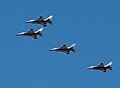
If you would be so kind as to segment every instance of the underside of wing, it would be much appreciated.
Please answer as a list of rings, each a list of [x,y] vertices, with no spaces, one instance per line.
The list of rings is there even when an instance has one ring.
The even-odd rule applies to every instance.
[[[34,30],[33,29],[29,29],[28,33],[34,33]]]
[[[63,45],[58,49],[67,49],[67,47],[65,43],[64,45]]]
[[[97,66],[100,67],[104,67],[104,65],[105,64],[101,63]]]
[[[37,20],[40,21],[44,21],[44,18],[41,16],[39,16]]]

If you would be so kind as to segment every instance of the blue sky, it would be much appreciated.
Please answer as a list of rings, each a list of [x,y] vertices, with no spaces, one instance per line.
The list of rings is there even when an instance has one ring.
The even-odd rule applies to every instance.
[[[0,5],[0,12],[1,10],[0,17],[1,17],[0,24],[0,31],[1,35],[0,40],[0,57],[1,55],[0,62],[0,88],[102,88],[119,88],[120,86],[120,55],[120,0],[76,0],[72,1],[68,0],[19,0],[20,1],[14,0],[1,0]],[[43,33],[44,37],[40,37],[36,40],[34,40],[29,37],[20,37],[16,36],[16,34],[23,31],[27,31],[30,28],[37,30],[42,27],[41,25],[29,24],[25,24],[25,21],[32,19],[36,19],[40,15],[44,16],[46,19],[49,15],[53,15],[53,25],[49,25],[43,29]],[[76,43],[76,53],[71,53],[70,55],[66,55],[63,53],[49,52],[48,50],[54,47],[58,47],[62,44],[67,44],[69,47],[72,43]],[[85,70],[85,68],[91,65],[96,65],[101,62],[106,64],[110,61],[114,62],[113,63],[113,71],[109,71],[105,73],[98,71]]]

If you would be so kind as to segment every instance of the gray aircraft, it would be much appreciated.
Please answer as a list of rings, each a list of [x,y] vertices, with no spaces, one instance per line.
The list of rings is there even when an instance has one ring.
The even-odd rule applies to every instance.
[[[17,34],[16,36],[30,36],[34,39],[38,39],[37,38],[38,35],[42,37],[43,37],[43,36],[42,32],[43,28],[41,28],[37,31],[35,33],[33,29],[29,29],[28,32],[22,32]]]
[[[107,65],[105,65],[102,63],[101,63],[97,66],[91,66],[86,68],[88,69],[97,70],[101,70],[102,72],[106,72],[107,68],[108,69],[112,71],[112,65],[111,67],[112,63],[113,62],[109,62]]]
[[[71,46],[67,47],[66,44],[63,44],[61,47],[57,48],[50,49],[49,51],[53,51],[60,52],[65,52],[66,54],[70,54],[70,51],[75,52],[77,51],[74,49],[74,48],[76,44],[74,42]]]
[[[26,23],[39,24],[40,24],[45,27],[47,26],[47,22],[48,23],[52,25],[53,23],[52,22],[52,18],[53,16],[52,15],[50,16],[46,19],[45,19],[41,16],[39,16],[37,20],[32,20],[26,21]]]

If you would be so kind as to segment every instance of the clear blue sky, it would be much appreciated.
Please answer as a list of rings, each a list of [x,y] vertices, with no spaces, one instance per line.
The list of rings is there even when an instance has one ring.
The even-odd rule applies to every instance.
[[[120,0],[18,0],[0,0],[0,31],[1,35],[0,40],[0,88],[120,88]],[[29,37],[17,37],[16,34],[23,31],[27,31],[30,28],[37,30],[43,26],[39,25],[25,24],[25,21],[32,19],[36,19],[41,15],[45,17],[46,19],[49,15],[53,15],[53,25],[48,25],[45,29],[44,27],[43,33],[44,37],[39,37],[37,41]],[[63,53],[49,52],[48,50],[54,47],[58,47],[65,42],[69,47],[72,43],[76,43],[76,53],[71,53],[70,55],[66,55]],[[105,73],[98,71],[85,70],[85,68],[91,65],[96,65],[101,62],[106,64],[110,61],[113,61],[113,71],[108,71]]]

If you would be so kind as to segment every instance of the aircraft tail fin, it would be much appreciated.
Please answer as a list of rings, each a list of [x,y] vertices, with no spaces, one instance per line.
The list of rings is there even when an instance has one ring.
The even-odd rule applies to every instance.
[[[52,25],[53,24],[52,20],[53,16],[54,15],[49,16],[46,20],[48,23]]]
[[[110,62],[106,65],[104,66],[106,67],[110,70],[112,71],[112,66],[111,66],[113,62]]]
[[[54,17],[53,16],[54,15],[49,16],[46,20],[50,20]]]
[[[113,62],[109,62],[106,66],[105,64],[105,67],[111,66]]]
[[[76,52],[76,50],[74,48],[76,44],[74,43],[69,47],[68,47],[72,52]]]
[[[34,33],[36,33],[40,35],[42,37],[43,37],[42,30],[43,32],[43,28],[40,28],[39,30]]]

